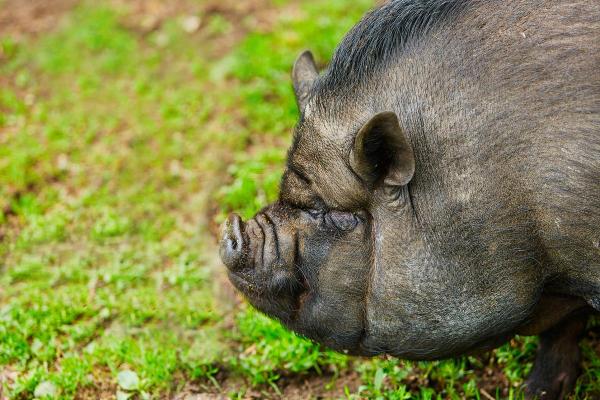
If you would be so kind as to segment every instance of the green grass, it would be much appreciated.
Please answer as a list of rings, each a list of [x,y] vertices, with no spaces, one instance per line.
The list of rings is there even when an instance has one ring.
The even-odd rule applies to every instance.
[[[212,228],[231,210],[248,217],[276,197],[286,150],[297,114],[289,79],[290,64],[301,50],[309,46],[321,62],[327,60],[344,32],[373,4],[368,0],[325,2],[265,1],[262,7],[274,9],[266,26],[246,17],[241,25],[227,13],[202,13],[202,2],[195,4],[202,22],[199,31],[190,35],[180,25],[186,10],[165,19],[155,31],[142,32],[132,27],[140,17],[112,2],[86,2],[69,12],[64,25],[50,33],[18,40],[9,35],[0,39],[0,377],[3,393],[10,399],[49,398],[162,398],[192,387],[240,398],[258,392],[267,397],[278,397],[291,382],[322,376],[323,394],[341,385],[338,396],[349,398],[405,399],[480,398],[481,375],[490,370],[502,371],[512,390],[491,395],[518,397],[517,387],[528,373],[535,349],[535,339],[518,339],[485,356],[430,363],[413,363],[384,358],[365,360],[334,353],[297,336],[243,304],[233,305],[224,299],[218,284],[220,275]],[[600,360],[585,343],[586,367],[577,390],[581,398],[599,393]]]

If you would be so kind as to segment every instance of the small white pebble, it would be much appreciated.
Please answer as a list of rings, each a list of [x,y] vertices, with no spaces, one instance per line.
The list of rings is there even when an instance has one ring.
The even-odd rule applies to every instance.
[[[195,15],[191,15],[184,17],[181,21],[181,25],[184,31],[188,33],[193,33],[197,31],[199,29],[201,21],[199,17]]]
[[[47,396],[54,397],[57,395],[57,389],[55,385],[51,382],[47,381],[43,381],[37,385],[34,391],[34,395],[36,398],[47,397]]]
[[[58,169],[62,171],[66,171],[67,170],[69,166],[69,162],[68,158],[66,154],[63,153],[59,155],[57,159],[57,165]]]

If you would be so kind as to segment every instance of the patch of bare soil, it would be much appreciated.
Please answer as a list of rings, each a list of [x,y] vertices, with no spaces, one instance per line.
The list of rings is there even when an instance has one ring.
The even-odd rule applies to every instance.
[[[509,395],[510,385],[508,380],[500,368],[487,366],[478,374],[478,381],[477,383],[483,398],[496,398],[496,391],[502,398],[506,398]]]
[[[111,0],[111,4],[117,8],[126,10],[126,15],[123,22],[126,27],[142,34],[147,34],[160,28],[165,21],[174,18],[178,18],[182,28],[191,34],[197,34],[205,41],[209,42],[211,48],[217,50],[213,56],[218,57],[225,54],[250,31],[257,32],[266,32],[271,29],[275,20],[280,17],[282,12],[288,12],[288,9],[296,11],[295,2],[291,2],[283,11],[279,8],[275,8],[269,0],[246,0],[242,1],[224,0],[209,0],[200,2],[189,0],[174,0],[170,1],[156,0]],[[228,29],[224,32],[211,30],[210,25],[212,20],[216,15],[228,23]]]
[[[211,45],[220,50],[222,56],[249,31],[265,32],[271,29],[274,21],[284,12],[297,12],[295,2],[291,2],[283,11],[279,8],[275,8],[269,0],[247,0],[243,1],[225,0],[209,0],[205,1],[181,0],[166,1],[162,0],[107,0],[116,9],[125,10],[123,24],[128,28],[141,33],[149,33],[159,28],[168,19],[179,17],[182,27],[190,33],[196,33],[212,41]],[[82,0],[0,0],[0,36],[10,36],[18,40],[28,36],[36,36],[55,29],[60,25],[64,16]],[[220,32],[207,33],[207,28],[213,16],[219,16],[229,23],[231,29],[224,34]]]
[[[361,383],[360,377],[356,371],[350,371],[332,381],[332,377],[324,376],[315,376],[303,379],[299,378],[292,379],[287,385],[282,388],[282,399],[298,400],[310,398],[322,399],[327,398],[336,399],[345,397],[345,387],[347,387],[351,393],[355,393]]]
[[[108,368],[97,368],[92,372],[92,378],[93,384],[79,388],[75,398],[77,400],[95,400],[114,399],[117,391],[117,386],[112,377],[111,372]]]
[[[123,20],[124,25],[130,29],[142,33],[148,33],[157,29],[168,19],[181,15],[196,15],[202,10],[201,2],[193,2],[186,0],[174,0],[170,1],[156,0],[110,0],[111,8],[125,10],[126,15]],[[194,27],[198,29],[199,25]]]
[[[255,389],[247,391],[244,395],[243,399],[278,399],[293,400],[316,399],[336,399],[345,397],[345,386],[352,392],[356,392],[360,383],[360,376],[354,371],[348,371],[337,377],[328,372],[322,375],[300,375],[283,377],[277,383],[279,389],[277,393],[273,388],[265,387],[261,390]],[[228,398],[226,394],[232,392],[238,392],[240,388],[245,387],[244,383],[235,378],[222,378],[220,384],[220,390],[203,386],[188,385],[176,395],[169,399],[176,400],[215,400]]]
[[[8,400],[8,396],[4,392],[4,386],[13,383],[17,378],[19,374],[8,366],[4,366],[0,371],[0,400]]]
[[[72,9],[78,0],[0,0],[0,36],[8,35],[17,39],[30,35],[38,35],[44,32],[52,30],[58,26],[62,18],[68,11]]]

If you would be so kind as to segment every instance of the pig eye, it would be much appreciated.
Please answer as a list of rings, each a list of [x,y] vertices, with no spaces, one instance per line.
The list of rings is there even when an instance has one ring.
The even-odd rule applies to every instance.
[[[352,213],[333,210],[328,213],[327,217],[336,228],[343,231],[351,231],[357,226],[358,222],[358,218]]]

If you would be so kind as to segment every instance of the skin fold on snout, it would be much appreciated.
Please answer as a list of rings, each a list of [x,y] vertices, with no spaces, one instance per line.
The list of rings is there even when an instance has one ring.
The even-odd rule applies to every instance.
[[[272,304],[279,303],[281,299],[287,299],[286,303],[297,301],[306,288],[307,283],[295,260],[297,251],[295,230],[287,224],[283,224],[265,209],[252,219],[244,223],[238,215],[232,214],[223,225],[220,249],[221,257],[228,269],[230,278],[236,287],[255,305],[265,303],[267,298]],[[288,311],[289,305],[287,304],[282,307]]]

